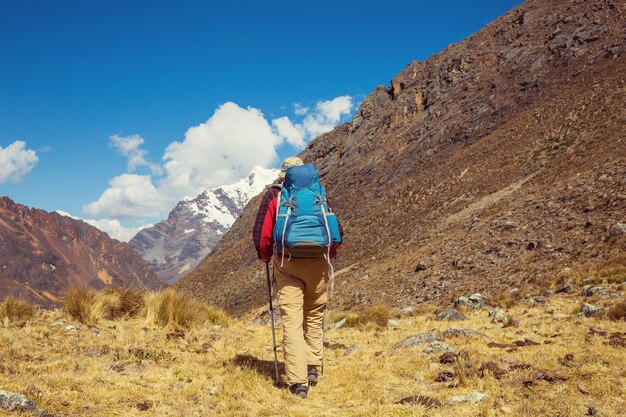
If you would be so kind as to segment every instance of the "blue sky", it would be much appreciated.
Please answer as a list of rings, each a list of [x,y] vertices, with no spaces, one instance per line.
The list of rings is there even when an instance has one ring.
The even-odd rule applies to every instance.
[[[116,1],[96,2],[74,1],[0,1],[0,164],[0,193],[24,204],[48,210],[61,210],[83,218],[116,220],[131,228],[163,219],[179,191],[189,193],[243,176],[253,163],[275,167],[281,158],[299,149],[316,134],[350,118],[360,100],[378,85],[385,84],[411,60],[421,60],[466,37],[521,2],[517,1],[375,2],[298,2]],[[208,152],[206,167],[180,168],[202,152]],[[153,194],[121,197],[113,194],[148,188]],[[139,203],[156,199],[148,209]],[[215,153],[230,163],[222,166]],[[269,154],[255,149],[271,146]],[[11,158],[15,167],[8,174]],[[118,188],[109,184],[117,178]],[[216,141],[211,146],[201,141]]]

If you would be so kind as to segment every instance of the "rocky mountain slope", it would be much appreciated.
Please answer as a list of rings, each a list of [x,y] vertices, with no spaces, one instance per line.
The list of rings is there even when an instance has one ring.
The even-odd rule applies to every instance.
[[[43,305],[55,304],[68,285],[84,285],[96,288],[101,288],[112,285],[121,286],[135,286],[146,289],[158,289],[164,285],[135,251],[126,244],[109,238],[107,234],[82,221],[58,214],[28,207],[14,202],[7,197],[0,197],[0,298],[10,294],[17,294]]]
[[[278,170],[255,167],[249,176],[233,184],[218,187],[204,192],[192,199],[186,199],[178,203],[166,219],[151,227],[142,230],[129,241],[129,245],[138,252],[146,260],[161,279],[169,283],[175,282],[186,273],[192,271],[207,255],[234,222],[250,199],[260,193],[267,184],[271,184],[277,178]]]
[[[378,87],[364,100],[353,120],[312,141],[301,155],[305,161],[317,164],[337,213],[347,232],[336,263],[335,304],[350,307],[382,302],[402,306],[426,301],[443,302],[471,290],[491,294],[550,281],[563,269],[586,270],[611,262],[625,264],[626,236],[620,231],[626,219],[626,67],[626,2],[607,0],[529,0],[471,36],[422,62],[414,61],[392,79],[390,87]],[[238,314],[265,302],[263,270],[251,242],[251,228],[259,201],[257,197],[245,208],[240,218],[198,268],[180,281],[178,286]]]

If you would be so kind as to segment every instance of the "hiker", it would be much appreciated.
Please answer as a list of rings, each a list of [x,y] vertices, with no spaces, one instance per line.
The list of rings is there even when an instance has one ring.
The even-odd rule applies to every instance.
[[[335,255],[344,231],[329,207],[315,167],[311,165],[304,165],[299,157],[289,157],[284,160],[279,176],[279,184],[272,184],[264,195],[257,214],[253,234],[254,242],[259,258],[268,264],[273,259],[275,286],[283,323],[283,347],[285,362],[286,378],[292,394],[306,398],[309,386],[317,384],[319,370],[323,362],[323,319],[328,297],[327,286],[332,269],[330,261]],[[300,221],[311,222],[311,218],[320,220],[313,226],[299,227]],[[322,246],[309,243],[325,236]],[[306,216],[307,211],[319,214]]]

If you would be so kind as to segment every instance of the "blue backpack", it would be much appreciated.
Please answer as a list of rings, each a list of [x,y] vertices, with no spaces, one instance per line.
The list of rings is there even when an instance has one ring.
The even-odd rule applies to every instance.
[[[297,258],[315,258],[320,257],[329,252],[332,244],[342,242],[337,218],[328,208],[324,186],[321,185],[316,167],[310,164],[295,166],[287,169],[283,186],[278,198],[277,217],[274,231],[275,253]]]

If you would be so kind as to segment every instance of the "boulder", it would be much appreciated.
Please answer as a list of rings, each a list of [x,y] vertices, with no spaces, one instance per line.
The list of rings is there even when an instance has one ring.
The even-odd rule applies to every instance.
[[[600,313],[603,309],[602,307],[601,307],[586,303],[583,303],[583,304],[579,313],[577,314],[587,317],[594,317]]]
[[[590,297],[596,295],[602,296],[607,294],[608,290],[608,288],[601,286],[588,286],[590,287],[585,287],[582,292],[581,295],[585,297]]]
[[[555,292],[558,293],[571,293],[579,290],[579,287],[574,283],[572,279],[567,279],[560,285],[556,288]]]
[[[499,308],[494,308],[489,312],[489,316],[493,318],[492,319],[491,322],[497,325],[495,326],[502,329],[509,319],[507,313],[503,310]]]
[[[453,396],[449,397],[448,402],[451,404],[467,402],[472,403],[478,403],[482,402],[487,395],[483,393],[479,392],[473,392],[463,396]]]
[[[391,329],[396,329],[400,328],[400,325],[398,321],[391,319],[389,319],[387,323],[387,327]]]
[[[469,329],[454,328],[450,328],[443,331],[442,334],[445,337],[464,337],[473,336],[487,338],[486,335],[475,330]]]
[[[475,309],[480,309],[484,307],[487,301],[487,297],[479,293],[475,293],[468,296],[463,296],[456,299],[454,303],[454,307],[464,306]]]
[[[7,391],[0,390],[0,408],[11,412],[22,411],[33,411],[37,409],[36,404],[32,400],[25,396],[21,394]]]
[[[626,224],[620,222],[613,225],[609,228],[609,236],[612,237],[620,236],[621,235],[626,234]]]
[[[458,351],[454,348],[445,343],[439,341],[435,341],[431,343],[424,349],[424,353],[431,354],[433,354],[445,352],[451,352],[453,353]]]
[[[440,339],[439,335],[435,333],[418,333],[409,336],[402,340],[398,342],[394,345],[394,348],[407,347],[412,347],[417,346],[424,343],[430,343],[436,341]]]
[[[437,314],[435,318],[438,321],[455,321],[466,320],[466,317],[458,311],[454,309],[447,309]]]

